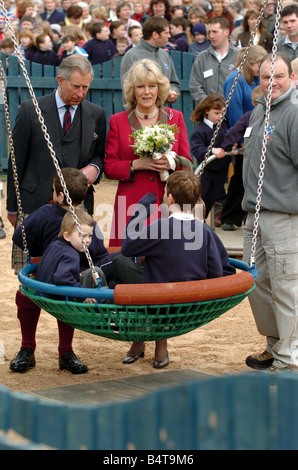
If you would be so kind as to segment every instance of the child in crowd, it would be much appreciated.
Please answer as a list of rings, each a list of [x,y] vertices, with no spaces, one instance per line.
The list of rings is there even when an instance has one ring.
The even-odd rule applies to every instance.
[[[200,181],[192,172],[178,171],[171,174],[166,182],[164,194],[164,202],[170,215],[168,218],[161,218],[144,227],[144,224],[152,211],[156,199],[153,194],[147,194],[140,201],[126,228],[126,233],[122,243],[121,252],[126,256],[145,256],[143,272],[143,282],[147,283],[166,282],[178,282],[214,278],[236,273],[229,263],[227,254],[221,242],[207,225],[194,217],[193,213],[200,202]],[[166,340],[156,341],[154,368],[164,368],[169,363]],[[144,352],[144,342],[134,342],[123,361],[128,364],[136,361]]]
[[[21,31],[25,29],[28,30],[33,30],[36,26],[36,20],[32,16],[26,15],[20,19],[19,28]]]
[[[94,23],[92,31],[92,39],[86,42],[84,48],[89,55],[89,59],[92,65],[100,64],[111,59],[117,52],[116,46],[109,38],[109,28],[103,23]]]
[[[205,24],[201,23],[198,23],[193,26],[192,32],[195,40],[189,45],[189,52],[196,55],[205,50],[209,47],[211,43],[209,39],[207,39],[207,33]]]
[[[199,103],[192,114],[191,119],[198,125],[191,131],[190,144],[191,152],[199,164],[203,161],[213,136],[215,128],[221,118],[225,104],[225,100],[219,95],[214,93],[209,95]],[[205,168],[201,178],[202,191],[201,195],[206,207],[206,219],[214,204],[222,194],[227,178],[228,168],[232,157],[227,157],[221,160],[216,160],[208,164]],[[220,147],[228,128],[229,127],[225,119],[221,126],[213,147]]]
[[[114,54],[116,55],[112,57],[114,58],[118,57],[123,56],[129,47],[129,42],[127,38],[125,37],[123,37],[116,40],[116,44],[117,54]]]
[[[53,45],[53,49],[56,54],[58,54],[58,52],[61,46],[62,40],[62,32],[61,25],[57,24],[53,24],[50,26],[51,30],[51,37]]]
[[[176,17],[171,20],[170,25],[171,37],[172,35],[170,42],[175,44],[175,50],[183,52],[188,52],[189,48],[189,44],[188,37],[186,33],[187,27],[187,22],[185,18],[183,17]]]
[[[234,156],[241,152],[243,153],[243,139],[246,132],[250,132],[249,123],[250,118],[253,110],[249,110],[249,111],[242,115],[240,119],[228,130],[223,139],[220,148],[213,148],[213,153],[219,158],[224,158],[227,152],[233,152]],[[257,85],[254,89],[251,94],[252,98],[252,102],[254,106],[258,105],[258,100],[263,94],[261,87]]]
[[[6,56],[6,57],[14,53],[14,44],[11,38],[4,38],[1,43],[0,45],[0,49]]]
[[[70,55],[76,54],[81,55],[87,59],[88,59],[88,53],[82,48],[76,45],[76,41],[74,37],[75,36],[67,35],[62,38],[62,43],[61,45],[63,50],[61,54],[59,59],[61,64],[63,59],[69,56]]]
[[[20,50],[26,60],[32,60],[34,55],[36,51],[34,36],[30,30],[24,30],[20,32],[19,37],[20,46]]]
[[[43,33],[36,37],[36,49],[37,49],[32,58],[32,61],[44,65],[54,65],[54,66],[58,65],[58,58],[57,54],[53,50],[53,44],[49,35]]]
[[[118,20],[114,21],[112,21],[109,26],[110,32],[110,40],[114,42],[114,44],[116,44],[116,40],[120,38],[125,37],[126,34],[125,25],[122,21]]]
[[[142,36],[143,36],[142,27],[135,25],[133,26],[131,26],[128,30],[128,35],[131,41],[131,47],[132,47],[136,46],[139,42]]]

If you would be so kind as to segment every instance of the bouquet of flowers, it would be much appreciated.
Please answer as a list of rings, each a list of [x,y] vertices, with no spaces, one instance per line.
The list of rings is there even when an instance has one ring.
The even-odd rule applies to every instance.
[[[150,156],[151,158],[156,160],[161,158],[163,154],[168,158],[169,162],[174,159],[176,154],[172,150],[175,140],[175,135],[179,133],[180,129],[175,125],[171,125],[158,123],[158,124],[149,126],[143,129],[142,128],[134,132],[131,136],[134,140],[134,144],[130,146],[134,149],[135,154],[142,158]],[[160,173],[161,181],[166,181],[169,175],[168,170]]]

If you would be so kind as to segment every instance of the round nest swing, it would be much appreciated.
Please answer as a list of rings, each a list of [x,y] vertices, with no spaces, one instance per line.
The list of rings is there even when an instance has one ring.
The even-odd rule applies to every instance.
[[[250,271],[245,262],[230,259],[231,264],[244,271],[237,274],[220,278],[197,281],[171,283],[116,285],[115,290],[98,288],[92,289],[56,286],[39,282],[29,277],[35,272],[37,265],[31,264],[22,269],[19,274],[19,279],[21,283],[21,292],[27,296],[42,309],[49,313],[58,319],[80,330],[107,338],[125,341],[154,341],[182,335],[208,323],[240,303],[254,288],[254,278],[256,271]],[[96,304],[79,302],[76,298],[88,298],[96,298]],[[55,295],[55,299],[48,297]]]
[[[8,133],[10,140],[11,156],[14,169],[15,186],[18,200],[18,210],[23,232],[24,251],[28,258],[28,265],[19,272],[20,291],[48,313],[77,329],[93,334],[121,341],[154,341],[182,335],[210,322],[237,305],[253,291],[257,274],[254,262],[262,186],[262,175],[260,171],[259,188],[256,207],[255,230],[252,245],[250,265],[238,260],[230,259],[231,264],[243,272],[220,278],[196,281],[152,284],[117,285],[114,290],[102,288],[86,246],[84,246],[87,258],[98,287],[94,289],[78,288],[58,286],[42,283],[33,279],[37,264],[31,264],[26,245],[25,234],[18,182],[9,119],[6,119]],[[48,135],[20,52],[12,30],[12,37],[21,66],[51,155],[80,235],[82,235],[57,159]],[[214,157],[209,156],[220,127],[225,117],[226,111],[242,70],[247,54],[257,32],[258,26],[267,2],[265,1],[262,6],[258,20],[227,100],[225,109],[215,131],[202,165],[194,172],[199,178],[205,167]],[[266,134],[269,123],[270,99],[268,99],[267,112],[261,161],[264,170],[266,142]],[[8,108],[6,94],[3,88],[5,112],[8,116]],[[96,298],[96,303],[83,303],[84,298]],[[276,21],[277,26],[282,0],[278,0],[278,13]],[[275,32],[273,52],[276,53],[277,34]],[[271,78],[271,89],[274,64],[273,58]],[[0,69],[3,81],[3,69]]]

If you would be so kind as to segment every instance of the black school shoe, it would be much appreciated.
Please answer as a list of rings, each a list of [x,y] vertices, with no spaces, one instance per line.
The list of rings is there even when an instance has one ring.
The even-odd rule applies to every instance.
[[[21,348],[21,349],[14,359],[11,361],[10,365],[10,369],[14,372],[24,372],[36,366],[35,358],[33,349],[27,348]]]
[[[76,355],[71,351],[65,353],[60,357],[59,358],[59,366],[60,370],[67,370],[73,374],[83,374],[87,372],[88,371],[88,367],[78,359]]]

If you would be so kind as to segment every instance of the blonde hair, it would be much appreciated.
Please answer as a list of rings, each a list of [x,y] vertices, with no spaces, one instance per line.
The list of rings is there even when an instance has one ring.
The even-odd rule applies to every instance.
[[[136,62],[128,71],[124,76],[123,83],[123,91],[125,102],[125,107],[134,109],[136,106],[135,87],[150,82],[158,84],[158,94],[156,104],[159,107],[163,105],[170,91],[170,83],[167,77],[162,72],[158,65],[154,61],[147,59],[143,59]]]
[[[252,45],[248,53],[242,70],[242,74],[247,83],[251,84],[254,77],[254,73],[252,69],[252,65],[260,62],[268,54],[266,50],[261,46],[257,45]],[[231,72],[238,68],[243,58],[245,52],[246,52],[247,48],[242,48],[237,55],[234,67],[229,71]]]
[[[69,234],[73,233],[73,232],[76,228],[76,223],[71,212],[68,211],[65,215],[62,220],[60,231],[58,235],[58,238],[62,238],[65,231]],[[92,227],[94,226],[94,221],[91,215],[85,211],[81,209],[75,209],[75,214],[77,217],[78,222],[80,226],[85,225]]]
[[[253,104],[254,103],[256,103],[259,98],[263,95],[263,93],[262,89],[260,85],[257,86],[253,89],[251,95]]]

